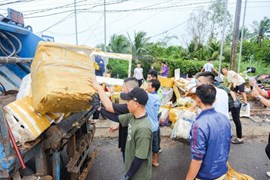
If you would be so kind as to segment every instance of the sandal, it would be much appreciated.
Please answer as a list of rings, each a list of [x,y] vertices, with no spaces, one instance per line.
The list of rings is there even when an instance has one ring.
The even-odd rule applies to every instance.
[[[243,140],[238,140],[240,139],[236,138],[230,142],[233,144],[243,144]]]

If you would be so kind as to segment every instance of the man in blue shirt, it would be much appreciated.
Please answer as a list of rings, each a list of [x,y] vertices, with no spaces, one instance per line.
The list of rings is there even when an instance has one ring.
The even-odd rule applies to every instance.
[[[212,85],[208,84],[204,84],[197,87],[196,92],[196,99],[197,105],[201,108],[201,112],[193,123],[190,133],[191,139],[190,137],[192,159],[188,173],[186,177],[186,180],[202,179],[207,180],[220,179],[224,179],[228,169],[227,163],[230,149],[231,132],[231,128],[229,120],[226,116],[218,112],[216,112],[212,105],[214,103],[216,96],[216,88]]]
[[[158,161],[159,143],[159,122],[158,115],[160,107],[160,99],[157,93],[157,92],[160,87],[160,82],[156,79],[152,79],[148,81],[147,87],[148,97],[148,101],[145,107],[146,109],[146,111],[151,122],[152,128],[152,151],[153,155],[152,164],[154,167],[158,167],[159,165]]]

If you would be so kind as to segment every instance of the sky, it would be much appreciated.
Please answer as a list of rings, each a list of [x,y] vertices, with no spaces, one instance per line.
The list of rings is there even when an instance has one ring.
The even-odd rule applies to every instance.
[[[7,8],[11,8],[15,10],[23,13],[25,25],[29,25],[33,28],[33,32],[39,36],[44,35],[54,37],[55,41],[65,43],[76,44],[74,2],[76,1],[77,29],[78,45],[85,45],[93,47],[104,42],[104,0],[22,0],[0,0],[0,14],[7,16]],[[207,9],[212,0],[106,0],[106,45],[113,34],[129,36],[133,39],[134,32],[145,31],[148,37],[151,37],[150,41],[156,42],[163,39],[167,36],[177,36],[178,38],[169,42],[169,44],[180,45],[184,46],[190,41],[191,37],[188,31],[187,24],[190,13]],[[247,5],[245,23],[251,31],[251,25],[253,21],[260,21],[266,16],[270,19],[270,0],[248,0]],[[236,0],[228,0],[228,9],[234,19]],[[241,26],[243,16],[245,0],[242,0],[242,7]]]

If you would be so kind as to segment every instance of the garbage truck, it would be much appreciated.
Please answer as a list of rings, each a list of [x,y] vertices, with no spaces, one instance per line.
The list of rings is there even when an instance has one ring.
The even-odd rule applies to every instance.
[[[32,32],[32,27],[24,25],[22,14],[12,9],[8,9],[8,17],[0,15],[0,111],[0,179],[54,179],[58,180],[63,179],[85,179],[93,163],[95,156],[95,152],[92,145],[95,131],[95,125],[91,120],[95,110],[90,108],[79,111],[61,115],[61,121],[54,121],[47,124],[39,120],[47,120],[49,116],[31,112],[34,108],[28,108],[31,113],[22,112],[21,109],[27,108],[27,99],[21,100],[22,106],[18,108],[17,100],[16,99],[24,78],[29,75],[37,49],[44,40]],[[129,70],[129,75],[131,70],[131,55],[124,55],[104,52],[93,49],[89,54],[90,59],[97,55],[109,58],[124,59],[130,61]],[[16,107],[20,112],[19,116],[24,116],[25,120],[21,120],[17,117],[12,115],[9,119],[5,114],[8,108]],[[124,81],[103,77],[97,77],[98,82],[103,83],[114,83],[120,85]],[[29,134],[23,132],[33,132],[37,137],[26,142],[25,138],[29,140]],[[23,143],[17,139],[24,139]],[[33,113],[37,120],[32,117]],[[78,48],[75,46],[70,46],[73,48]],[[38,133],[40,129],[44,129]]]

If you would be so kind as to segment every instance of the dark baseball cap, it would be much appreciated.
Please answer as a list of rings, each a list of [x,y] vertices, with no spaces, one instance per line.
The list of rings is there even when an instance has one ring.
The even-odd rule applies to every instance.
[[[146,92],[142,88],[137,87],[133,88],[129,93],[121,93],[120,95],[121,99],[126,100],[135,100],[133,101],[137,102],[142,105],[146,105],[146,104],[148,100],[148,96]]]

